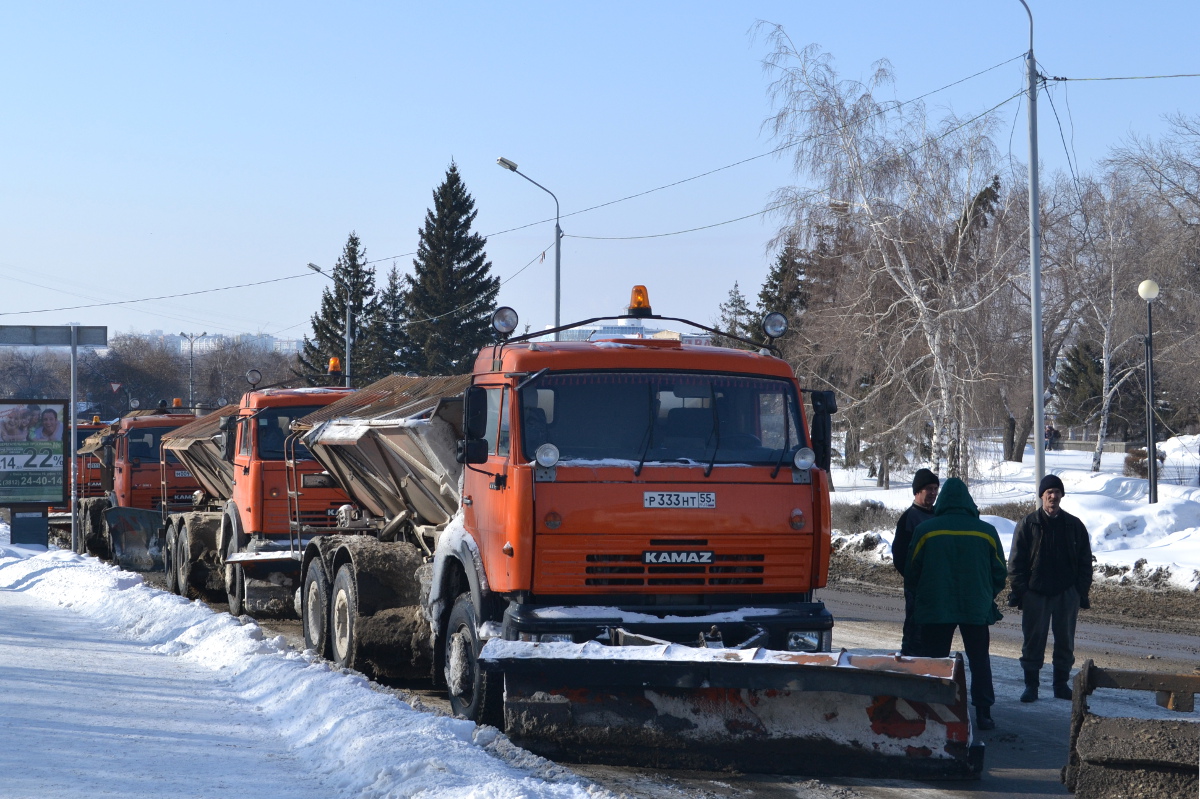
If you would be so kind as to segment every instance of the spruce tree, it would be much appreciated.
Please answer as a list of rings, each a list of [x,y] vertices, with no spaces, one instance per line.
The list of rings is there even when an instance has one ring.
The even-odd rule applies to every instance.
[[[751,311],[736,281],[726,300],[719,307],[719,320],[713,327],[727,334],[753,340],[761,338],[754,324]],[[727,336],[714,336],[712,343],[716,346],[744,349],[753,349],[752,345]]]
[[[323,290],[320,309],[312,318],[313,338],[305,336],[298,359],[299,373],[311,385],[327,385],[331,382],[326,373],[329,359],[334,356],[345,361],[346,286],[350,288],[352,319],[352,375],[357,386],[366,384],[357,375],[366,365],[362,336],[376,311],[374,271],[367,262],[366,253],[356,233],[351,232],[332,272],[333,282]]]
[[[407,321],[404,309],[404,281],[394,265],[388,273],[386,285],[378,296],[375,314],[368,322],[366,332],[360,345],[363,351],[364,365],[360,374],[364,385],[392,374],[401,371],[401,359],[397,352],[401,350],[405,342],[403,331]]]
[[[765,317],[768,313],[775,312],[783,313],[793,325],[806,307],[808,298],[805,283],[806,277],[805,262],[808,254],[803,251],[794,237],[789,236],[784,242],[777,257],[776,261],[763,284],[758,297],[757,308],[760,317]]]
[[[490,323],[500,282],[491,275],[491,266],[484,251],[486,239],[470,230],[477,215],[472,198],[461,179],[456,164],[452,162],[443,181],[433,192],[433,207],[427,211],[424,225],[419,231],[419,242],[412,275],[406,275],[403,304],[408,323],[403,329],[399,368],[421,374],[457,374],[470,370],[475,355],[480,348],[497,340]]]

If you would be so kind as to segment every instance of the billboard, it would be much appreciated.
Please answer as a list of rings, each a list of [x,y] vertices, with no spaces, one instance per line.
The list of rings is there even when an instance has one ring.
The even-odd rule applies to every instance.
[[[62,503],[66,501],[67,482],[67,460],[64,456],[64,430],[69,439],[69,431],[64,424],[66,400],[27,400],[9,399],[0,401],[0,505],[35,503]]]

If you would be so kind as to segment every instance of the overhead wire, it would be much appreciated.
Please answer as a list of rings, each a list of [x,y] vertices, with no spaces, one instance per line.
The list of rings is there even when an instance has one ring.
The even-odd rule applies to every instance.
[[[812,138],[807,137],[780,146],[765,152],[659,186],[585,208],[559,215],[558,220],[596,210],[678,186],[767,157],[797,146]],[[1013,61],[1024,57],[1024,52],[987,68],[910,99],[890,104],[876,113],[881,114],[919,101],[1004,66]],[[485,239],[521,230],[551,221],[556,218],[549,218],[486,234]],[[378,259],[380,261],[409,256],[416,253],[406,253],[401,255]],[[724,222],[694,229],[699,230],[730,223]],[[575,236],[575,238],[594,238],[596,237]],[[374,263],[378,261],[369,261],[365,263]]]
[[[563,234],[565,238],[574,238],[592,240],[616,240],[621,241],[659,238],[695,232],[725,225],[767,214],[786,206],[794,204],[799,200],[790,199],[775,204],[759,211],[712,224],[669,232],[630,236],[591,236],[575,234]],[[996,105],[979,114],[901,154],[901,157],[906,157],[929,145],[946,137],[985,116],[995,111],[1024,94],[1026,90],[1022,89]],[[818,192],[810,192],[809,196]]]
[[[559,219],[586,213],[681,185],[776,154],[797,146],[812,138],[806,137],[758,154],[678,180],[619,198],[560,215]],[[307,277],[307,273],[268,280],[160,296],[23,311],[0,312],[0,316],[12,316],[134,304],[193,296],[256,286]],[[569,235],[574,238],[600,240],[629,240],[665,237],[714,228],[769,213],[774,207],[721,222],[672,232],[639,236],[605,237]],[[914,103],[1003,66],[1024,56],[1020,54],[987,68],[910,99],[889,104],[876,113],[880,114]],[[486,239],[549,222],[550,218],[487,234]],[[365,261],[364,264],[372,264],[415,255],[416,251]],[[172,318],[149,311],[138,308],[140,312]],[[532,261],[509,278],[514,277],[530,265]],[[299,326],[302,322],[283,329]]]

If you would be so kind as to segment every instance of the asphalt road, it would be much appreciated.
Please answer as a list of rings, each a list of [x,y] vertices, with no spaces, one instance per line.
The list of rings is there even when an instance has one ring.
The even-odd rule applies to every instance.
[[[974,797],[1027,799],[1067,794],[1059,776],[1068,751],[1070,703],[1050,697],[1049,666],[1044,669],[1042,699],[1027,705],[1018,701],[1023,685],[1018,659],[1021,643],[1020,614],[1005,608],[1006,618],[992,628],[992,656],[997,703],[992,710],[997,726],[994,731],[976,733],[988,746],[982,780],[959,783],[845,778],[820,781],[803,778],[721,772],[703,773],[572,765],[563,767],[625,796],[664,799],[703,797],[710,799],[874,799]],[[1200,663],[1200,635],[1170,633],[1088,621],[1086,610],[1081,616],[1076,638],[1077,666],[1089,657],[1102,667],[1191,674]],[[836,618],[834,648],[899,649],[904,600],[894,589],[844,584],[817,592]],[[441,694],[418,684],[399,684],[390,686],[401,698],[434,712],[449,712]],[[303,648],[303,634],[299,621],[265,619],[260,624],[274,634],[283,635],[294,647]],[[213,603],[214,609],[225,610],[223,605]]]

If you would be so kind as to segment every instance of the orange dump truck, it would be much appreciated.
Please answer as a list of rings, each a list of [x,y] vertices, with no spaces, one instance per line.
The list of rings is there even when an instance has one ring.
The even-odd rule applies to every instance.
[[[308,486],[301,491],[300,483],[322,468],[290,432],[293,421],[320,410],[350,393],[350,389],[330,388],[274,389],[251,390],[239,402],[163,436],[163,489],[167,491],[170,459],[185,465],[201,488],[188,496],[188,509],[168,515],[165,525],[165,565],[169,590],[186,595],[195,590],[226,590],[231,612],[286,614],[295,607],[293,599],[298,583],[300,556],[307,541],[336,524],[337,509],[348,501],[346,495],[335,486]]]
[[[196,484],[190,472],[169,453],[160,466],[160,444],[164,434],[196,420],[191,413],[171,413],[159,409],[132,412],[119,420],[95,431],[81,445],[79,454],[93,456],[97,469],[89,462],[87,472],[88,492],[96,490],[90,483],[98,481],[101,494],[80,500],[80,545],[84,551],[105,559],[114,560],[127,569],[146,571],[162,569],[161,532],[163,514],[190,505]]]
[[[646,338],[550,342],[541,334],[508,339],[479,353],[470,376],[387,378],[299,423],[308,448],[355,503],[340,514],[338,534],[311,539],[304,554],[303,622],[307,643],[344,666],[382,674],[427,675],[446,688],[456,715],[501,726],[516,743],[555,758],[765,771],[969,777],[980,773],[983,746],[972,740],[961,658],[932,660],[830,652],[834,619],[813,593],[826,584],[830,550],[829,461],[831,393],[802,391],[788,365],[769,350],[743,351]],[[641,289],[624,318],[656,319]],[[515,312],[500,308],[493,321],[502,336],[516,328]],[[787,323],[776,313],[763,324],[768,337],[785,332]],[[807,429],[802,394],[813,399],[813,433]]]

